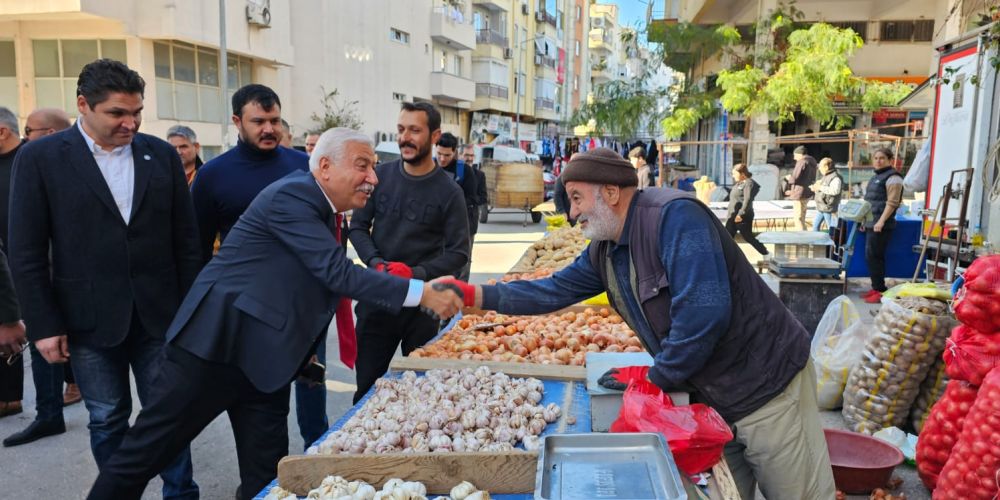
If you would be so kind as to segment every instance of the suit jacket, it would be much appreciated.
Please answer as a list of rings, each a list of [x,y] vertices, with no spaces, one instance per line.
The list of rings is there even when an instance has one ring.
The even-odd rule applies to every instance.
[[[274,392],[289,383],[313,351],[315,342],[328,327],[342,295],[379,306],[395,313],[401,309],[408,291],[409,280],[369,270],[354,264],[334,237],[335,213],[311,173],[294,172],[263,189],[228,234],[219,251],[198,276],[167,333],[168,342],[208,361],[234,365],[240,368],[254,386],[264,392]]]
[[[7,262],[7,259],[4,253],[0,250],[0,323],[11,323],[21,319],[19,306]]]
[[[144,134],[137,134],[131,145],[134,164],[134,194],[129,224],[123,220],[109,188],[77,125],[54,134],[25,144],[15,159],[11,189],[9,259],[29,335],[33,341],[66,333],[71,341],[99,347],[119,345],[128,335],[134,310],[147,331],[161,339],[199,268],[198,239],[191,199],[183,168],[175,149],[166,141]]]

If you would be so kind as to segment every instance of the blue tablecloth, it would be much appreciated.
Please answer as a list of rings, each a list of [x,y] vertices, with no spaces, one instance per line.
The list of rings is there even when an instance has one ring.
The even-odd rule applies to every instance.
[[[556,434],[589,433],[591,421],[589,396],[583,381],[571,382],[544,380],[544,391],[543,398],[540,404],[545,405],[552,403],[559,405],[563,414],[557,422],[547,425],[541,436]],[[374,393],[375,388],[373,386],[358,403],[352,407],[339,419],[329,429],[315,444],[322,442],[331,432],[341,429],[344,425],[367,401]],[[491,498],[499,500],[530,500],[534,494],[491,494]],[[271,488],[279,484],[276,479],[255,496],[255,500],[262,500]],[[575,423],[571,425],[566,423],[566,417],[571,415],[576,418]],[[391,372],[385,376],[396,377],[400,376],[401,372]],[[567,391],[572,391],[569,401],[569,408],[566,407]],[[431,497],[438,495],[445,495],[449,492],[432,492]]]

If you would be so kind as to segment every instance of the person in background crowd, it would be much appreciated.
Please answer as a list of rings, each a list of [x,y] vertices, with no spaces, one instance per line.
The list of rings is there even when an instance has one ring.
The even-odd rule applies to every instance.
[[[871,280],[872,289],[862,296],[867,303],[879,303],[883,292],[887,290],[885,282],[885,254],[894,229],[896,225],[895,212],[901,203],[903,194],[903,177],[893,166],[893,152],[887,148],[877,148],[872,157],[875,168],[874,175],[867,184],[864,199],[870,203],[873,218],[858,229],[867,233],[865,248],[865,256]]]
[[[280,145],[285,148],[294,149],[293,141],[290,124],[284,119],[281,119],[282,135],[280,141]]]
[[[430,151],[440,138],[441,114],[432,104],[422,103],[403,103],[398,119],[397,136],[401,159],[379,164],[376,171],[379,182],[367,204],[354,212],[350,225],[350,240],[362,261],[369,267],[405,278],[431,279],[456,273],[469,261],[469,232],[465,198],[462,190],[448,173],[435,165]],[[357,369],[357,390],[352,401],[357,403],[385,371],[400,344],[404,356],[434,337],[438,331],[439,321],[416,308],[405,308],[395,315],[389,315],[364,303],[356,306],[358,350]]]
[[[74,378],[70,361],[63,364],[49,364],[32,343],[29,347],[32,366],[32,377],[36,392],[36,417],[28,427],[7,437],[3,442],[3,446],[11,447],[29,443],[45,437],[65,433],[65,425],[63,415],[63,407],[80,402],[82,397]],[[41,108],[28,114],[24,133],[26,141],[36,140],[68,128],[72,125],[64,110],[52,108]],[[5,197],[1,203],[6,211],[8,197]],[[1,217],[6,221],[6,214]],[[65,382],[65,393],[63,388]]]
[[[793,172],[788,178],[789,189],[785,194],[788,199],[795,201],[794,209],[795,213],[793,222],[796,230],[802,231],[806,230],[805,220],[808,203],[814,194],[810,188],[816,179],[817,170],[815,158],[807,154],[806,146],[797,146],[792,153],[796,162]]]
[[[174,125],[167,131],[167,139],[175,148],[181,159],[188,185],[192,184],[199,168],[203,165],[200,155],[200,144],[194,131],[189,127],[182,125]]]
[[[468,164],[458,158],[458,140],[452,133],[443,133],[437,143],[436,151],[438,165],[456,181],[462,189],[464,196],[468,221],[469,235],[469,260],[457,274],[460,279],[467,281],[471,270],[471,258],[475,235],[478,229],[479,218],[478,205],[479,192],[478,185],[478,179],[474,171],[472,164]]]
[[[753,202],[760,189],[759,184],[752,180],[752,175],[744,164],[736,164],[731,172],[735,183],[730,192],[729,202],[725,227],[731,237],[735,237],[738,231],[742,235],[744,240],[748,243],[759,253],[765,257],[769,254],[768,250],[756,237],[753,232],[753,225],[754,215]]]
[[[312,155],[318,141],[320,134],[314,132],[306,135],[305,141],[305,151],[308,155]]]
[[[25,121],[24,136],[25,140],[30,141],[46,136],[65,129],[71,127],[71,122],[68,116],[64,110],[55,108],[40,108],[30,113]]]
[[[638,183],[638,189],[642,190],[648,187],[656,186],[655,184],[651,170],[645,159],[646,153],[642,146],[636,146],[630,150],[628,156],[630,162],[637,171]]]
[[[335,307],[346,294],[382,308],[389,317],[405,306],[423,306],[447,318],[460,309],[462,301],[452,290],[437,291],[428,283],[377,273],[352,263],[339,243],[336,220],[344,210],[362,208],[378,181],[374,172],[374,151],[369,137],[352,129],[334,128],[322,134],[310,163],[310,172],[295,172],[265,188],[236,223],[217,255],[198,276],[169,329],[163,358],[157,379],[162,384],[149,406],[143,409],[121,447],[101,470],[88,498],[92,500],[138,500],[156,470],[191,441],[220,414],[227,411],[233,430],[242,485],[238,500],[251,499],[276,476],[278,461],[288,453],[289,382],[300,372],[329,325]]]
[[[145,83],[138,73],[117,60],[99,59],[84,66],[76,83],[79,117],[74,127],[27,143],[14,162],[9,219],[19,222],[10,228],[10,265],[23,310],[28,335],[47,362],[60,363],[73,359],[73,370],[88,412],[91,447],[98,469],[102,469],[124,438],[132,409],[129,369],[134,377],[140,401],[144,406],[158,388],[155,373],[163,348],[165,330],[200,268],[197,234],[190,195],[178,155],[169,142],[138,132],[141,121]],[[198,498],[199,490],[193,479],[189,448],[179,447],[155,472],[161,472],[164,499]]]
[[[665,392],[684,387],[694,401],[712,406],[732,428],[734,439],[725,446],[725,456],[742,498],[754,498],[757,485],[768,500],[833,499],[836,489],[816,401],[816,377],[809,358],[810,335],[757,274],[715,215],[688,193],[666,187],[637,191],[635,169],[610,148],[595,148],[572,158],[562,174],[572,202],[572,209],[591,245],[569,266],[547,278],[479,287],[451,280],[463,291],[465,303],[506,314],[541,314],[555,311],[606,291],[613,306],[640,339],[655,361],[645,377]]]
[[[281,117],[281,102],[278,95],[270,88],[259,84],[250,84],[239,89],[232,97],[233,122],[239,131],[237,146],[206,163],[201,169],[192,190],[196,215],[199,223],[203,259],[207,262],[212,258],[213,246],[217,233],[223,245],[232,228],[257,195],[269,185],[293,172],[308,170],[309,158],[305,153],[279,146],[285,133]],[[298,427],[306,448],[329,428],[326,406],[326,386],[312,382],[297,381],[295,387]],[[325,334],[316,347],[316,362],[325,366],[326,362]]]
[[[8,247],[8,203],[11,179],[11,172],[15,157],[22,144],[17,117],[12,111],[5,107],[0,107],[0,241],[5,252]],[[7,363],[5,358],[0,358],[0,418],[21,413],[22,407],[24,372],[23,360],[19,357],[12,363]],[[7,311],[7,316],[16,316],[16,312]]]
[[[0,250],[0,363],[10,366],[18,365],[28,340],[25,334],[25,325],[21,319],[20,310],[10,272],[4,252]],[[0,380],[0,391],[6,391],[5,380]]]
[[[813,219],[812,231],[820,231],[825,220],[828,231],[834,227],[834,216],[838,211],[843,189],[843,179],[837,171],[831,158],[825,156],[818,164],[819,171],[822,176],[812,187],[815,193],[817,215]]]
[[[488,193],[485,174],[482,169],[480,164],[475,162],[475,146],[472,144],[466,144],[463,149],[463,159],[466,165],[472,166],[476,177],[476,216],[481,217],[482,212],[488,210]],[[470,229],[473,239],[476,232],[478,232],[478,218],[474,226],[475,230]],[[470,251],[470,270],[471,268],[471,249]]]

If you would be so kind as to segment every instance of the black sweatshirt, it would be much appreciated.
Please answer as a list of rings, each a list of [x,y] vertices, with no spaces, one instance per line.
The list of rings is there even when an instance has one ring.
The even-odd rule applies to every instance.
[[[349,237],[359,256],[368,266],[373,266],[378,260],[402,262],[412,267],[414,279],[430,279],[457,273],[469,260],[469,231],[465,200],[462,190],[448,173],[439,168],[424,176],[415,177],[405,172],[401,159],[376,166],[376,172],[379,182],[364,208],[355,211],[351,219]]]

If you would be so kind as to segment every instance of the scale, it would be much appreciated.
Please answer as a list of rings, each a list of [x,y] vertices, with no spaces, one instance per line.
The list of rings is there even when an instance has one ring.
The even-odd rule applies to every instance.
[[[844,220],[855,222],[852,227],[845,245],[840,248],[843,256],[842,263],[842,267],[845,272],[849,267],[850,261],[854,252],[854,243],[859,226],[872,220],[871,206],[870,203],[862,199],[851,199],[842,203],[838,212],[838,218]]]

